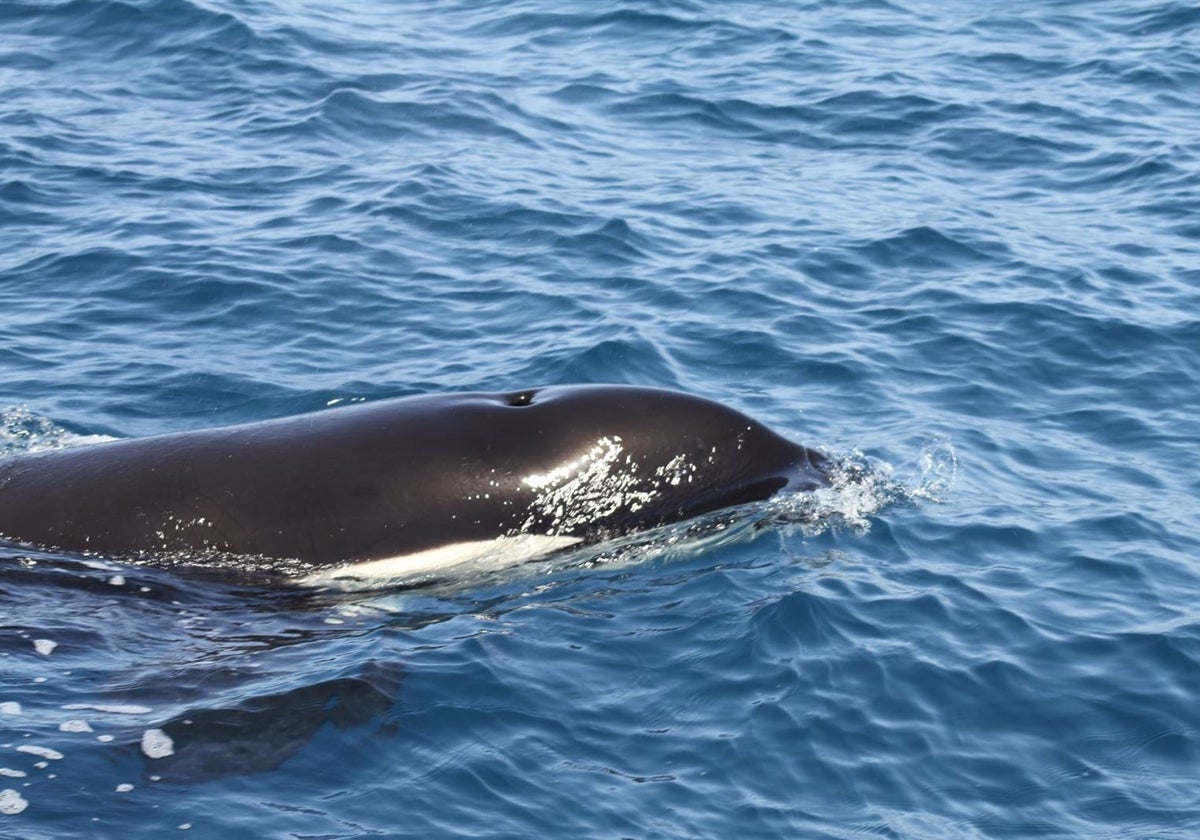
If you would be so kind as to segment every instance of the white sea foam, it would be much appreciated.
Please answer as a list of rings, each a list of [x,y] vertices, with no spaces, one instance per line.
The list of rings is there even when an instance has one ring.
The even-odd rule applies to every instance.
[[[152,708],[146,706],[131,704],[93,704],[74,703],[62,705],[63,710],[74,711],[89,710],[112,714],[134,715],[151,713]]]
[[[15,815],[24,811],[28,806],[28,801],[21,796],[18,792],[12,789],[0,790],[0,814],[9,815]]]
[[[21,745],[15,748],[17,751],[33,755],[50,760],[60,760],[65,756],[60,752],[51,748],[32,745]]]
[[[161,729],[149,729],[144,732],[141,741],[141,750],[148,758],[155,759],[163,758],[174,754],[174,744],[171,738]]]

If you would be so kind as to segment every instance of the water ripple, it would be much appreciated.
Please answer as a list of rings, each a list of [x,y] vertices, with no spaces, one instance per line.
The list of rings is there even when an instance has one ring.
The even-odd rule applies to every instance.
[[[677,387],[724,401],[841,460],[847,481],[820,499],[821,526],[796,524],[814,509],[761,510],[759,520],[621,545],[469,586],[334,596],[272,592],[0,544],[0,644],[9,677],[0,700],[2,740],[56,751],[61,760],[4,750],[2,786],[27,804],[0,829],[31,837],[189,830],[194,834],[577,836],[1190,837],[1196,833],[1194,676],[1200,653],[1195,617],[1200,367],[1196,8],[1173,0],[971,8],[893,0],[732,5],[693,0],[366,4],[73,0],[48,5],[0,1],[0,453],[251,420],[402,394],[596,380]],[[179,735],[178,782],[163,783],[139,744],[152,728]],[[262,771],[233,778],[232,754]]]

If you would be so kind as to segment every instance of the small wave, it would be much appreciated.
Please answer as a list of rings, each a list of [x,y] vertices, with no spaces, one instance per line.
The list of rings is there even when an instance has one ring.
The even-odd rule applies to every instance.
[[[954,267],[973,264],[984,265],[993,259],[991,252],[1002,252],[1004,247],[1003,243],[983,241],[979,235],[964,231],[948,231],[928,226],[921,226],[906,229],[897,233],[865,243],[854,249],[872,265],[890,268],[913,268],[925,270],[932,268],[950,269]]]
[[[35,414],[25,406],[11,406],[0,410],[0,457],[13,454],[56,449],[101,442],[115,439],[109,436],[78,434],[56,424],[49,419]]]

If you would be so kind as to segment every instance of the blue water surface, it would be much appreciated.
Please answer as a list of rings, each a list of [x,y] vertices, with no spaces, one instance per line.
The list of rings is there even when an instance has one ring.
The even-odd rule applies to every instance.
[[[1193,3],[1114,0],[1003,3],[738,0],[406,0],[354,3],[265,0],[0,0],[0,451],[251,421],[396,395],[576,382],[624,382],[682,389],[736,406],[796,440],[858,462],[874,479],[833,499],[821,526],[768,528],[681,547],[666,539],[452,586],[364,593],[287,592],[0,543],[0,837],[577,837],[1192,838],[1200,835],[1200,10]]]

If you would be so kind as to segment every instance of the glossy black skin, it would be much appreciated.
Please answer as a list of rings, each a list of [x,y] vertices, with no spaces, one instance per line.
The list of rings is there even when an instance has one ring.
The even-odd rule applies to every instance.
[[[593,541],[686,519],[710,511],[767,498],[785,487],[803,490],[825,485],[824,456],[792,443],[735,410],[701,398],[658,389],[599,385],[549,387],[505,394],[465,393],[393,399],[251,424],[120,441],[17,456],[0,461],[0,535],[45,547],[115,556],[177,552],[242,554],[297,559],[321,567],[401,555],[463,541],[488,539],[523,532],[570,536]],[[522,479],[572,463],[603,438],[619,439],[647,503],[606,508],[584,522],[556,523],[537,508],[537,491]],[[671,483],[655,478],[655,470],[680,454],[699,465],[689,482]]]

